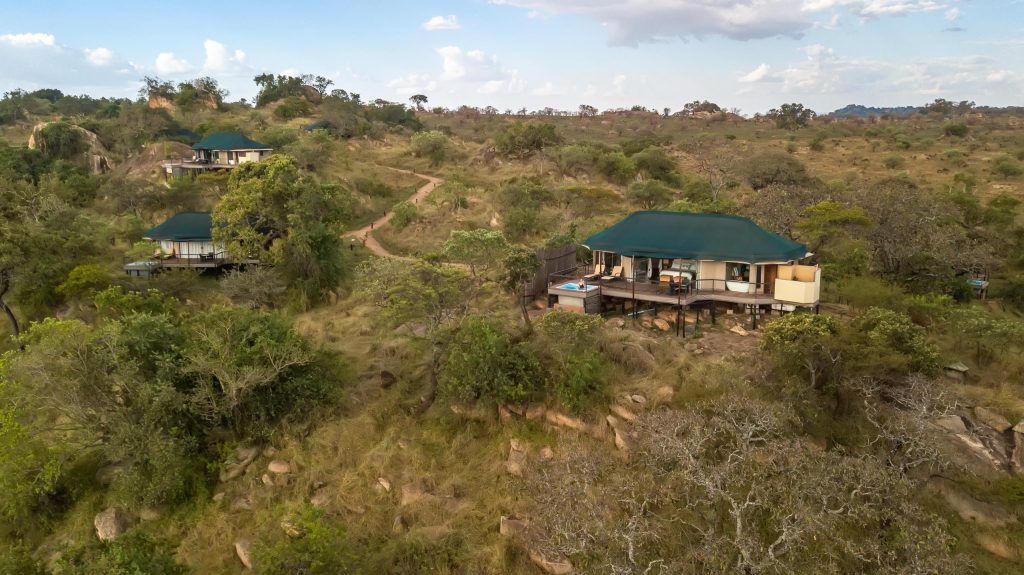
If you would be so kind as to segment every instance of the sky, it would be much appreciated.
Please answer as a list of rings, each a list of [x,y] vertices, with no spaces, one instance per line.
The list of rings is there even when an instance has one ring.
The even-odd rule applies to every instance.
[[[995,106],[1024,105],[1024,0],[484,0],[331,2],[309,0],[188,3],[51,0],[47,2],[10,2],[0,12],[0,91],[54,87],[71,94],[134,97],[145,75],[178,82],[205,75],[216,77],[234,99],[252,99],[257,89],[251,78],[260,73],[325,75],[338,87],[370,99],[405,101],[411,94],[426,94],[430,106],[494,106],[500,110],[550,107],[573,110],[583,103],[604,109],[634,106],[678,110],[687,102],[706,99],[748,115],[797,101],[823,114],[851,103],[873,106],[919,105],[940,98]]]

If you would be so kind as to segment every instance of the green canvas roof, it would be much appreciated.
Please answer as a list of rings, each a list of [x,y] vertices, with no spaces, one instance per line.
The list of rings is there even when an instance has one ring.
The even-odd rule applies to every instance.
[[[180,212],[169,218],[162,223],[146,232],[143,236],[144,239],[159,241],[212,241],[212,220],[210,212]]]
[[[639,211],[631,214],[616,224],[588,238],[584,243],[590,249],[617,253],[621,255],[662,258],[678,258],[745,262],[750,263],[797,260],[804,257],[808,251],[803,245],[762,229],[747,218],[720,214],[670,212],[661,211]]]
[[[239,132],[217,132],[207,136],[197,143],[192,146],[192,150],[271,150],[271,146],[254,141]]]

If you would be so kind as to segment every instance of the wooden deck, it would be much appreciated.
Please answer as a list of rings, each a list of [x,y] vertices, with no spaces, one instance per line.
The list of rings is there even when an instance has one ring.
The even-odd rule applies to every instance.
[[[725,282],[710,282],[704,287],[691,286],[689,290],[670,293],[669,284],[660,282],[640,280],[633,282],[622,279],[608,280],[592,279],[585,282],[590,286],[598,286],[596,293],[590,292],[587,296],[602,298],[608,297],[626,300],[635,300],[664,304],[689,305],[712,301],[739,304],[763,306],[783,304],[791,304],[777,300],[769,294],[757,293],[744,293],[725,289]],[[580,290],[558,287],[567,283],[576,283],[572,281],[556,281],[547,287],[550,295],[563,296],[578,298],[581,294]]]

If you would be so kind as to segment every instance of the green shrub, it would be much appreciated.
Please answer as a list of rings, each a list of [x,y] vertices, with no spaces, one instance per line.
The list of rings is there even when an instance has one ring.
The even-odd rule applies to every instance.
[[[607,397],[607,361],[595,350],[586,350],[573,355],[567,356],[549,376],[549,387],[562,405],[571,412],[580,413],[587,407]]]
[[[751,156],[746,163],[745,169],[747,181],[755,190],[762,189],[771,185],[801,185],[807,183],[809,179],[804,165],[790,155],[774,152],[768,152]]]
[[[665,204],[672,198],[672,190],[658,180],[647,180],[633,183],[628,189],[625,197],[633,204],[644,209],[651,209]]]
[[[1024,173],[1021,163],[1009,156],[1004,154],[999,156],[992,160],[992,172],[1007,179],[1013,177],[1019,176]]]
[[[540,362],[534,349],[526,342],[517,342],[497,325],[483,318],[467,318],[453,333],[447,344],[441,367],[439,391],[445,396],[457,401],[468,401],[492,403],[521,402],[537,397],[543,378]]]
[[[962,122],[951,122],[953,123],[948,123],[943,126],[943,132],[946,136],[959,137],[965,137],[968,133],[969,130],[967,125]]]
[[[273,114],[275,118],[282,120],[287,120],[295,118],[308,116],[312,111],[312,106],[304,97],[298,96],[292,96],[285,99],[275,108]]]
[[[679,183],[680,177],[677,171],[677,165],[675,160],[659,147],[649,147],[631,156],[631,158],[638,173],[648,178],[661,181],[674,186]]]
[[[81,132],[77,127],[65,122],[55,122],[47,125],[40,130],[37,140],[37,146],[46,158],[55,160],[59,159],[68,160],[78,156],[87,150],[88,146]]]
[[[257,549],[254,560],[260,572],[269,575],[340,575],[354,572],[354,567],[346,532],[343,526],[328,518],[322,510],[307,506],[292,522],[297,530],[301,533],[301,537],[292,538],[279,535],[273,543],[266,544]]]
[[[431,166],[439,166],[445,159],[449,145],[449,138],[443,133],[439,131],[433,130],[415,134],[411,139],[411,144],[414,155],[429,159]]]
[[[902,168],[905,164],[905,159],[901,156],[896,154],[892,154],[886,158],[883,162],[883,166],[888,169],[895,169]]]
[[[538,231],[540,220],[540,215],[538,209],[527,207],[515,208],[506,213],[503,222],[503,229],[507,236],[517,240],[522,239]]]
[[[115,540],[108,543],[97,542],[72,547],[63,551],[57,562],[58,572],[64,575],[177,575],[186,573],[188,569],[176,562],[174,555],[174,547],[165,541],[157,539],[137,529],[133,529]]]
[[[610,181],[622,185],[624,185],[634,179],[636,175],[636,168],[632,160],[623,153],[617,151],[603,154],[598,161],[598,167],[600,172]]]
[[[397,204],[393,208],[393,214],[390,223],[397,229],[403,229],[416,220],[418,213],[416,205],[408,201],[404,201]]]
[[[853,309],[865,309],[871,307],[883,307],[891,309],[901,309],[904,296],[903,290],[898,287],[875,276],[860,276],[848,278],[836,287],[840,301],[847,303]]]
[[[904,313],[887,309],[872,307],[854,321],[853,326],[859,336],[863,338],[864,349],[860,353],[865,364],[873,370],[880,369],[888,369],[899,373],[906,372],[934,372],[938,366],[938,353],[926,340],[924,330],[912,322],[910,316]]]
[[[67,299],[74,299],[86,296],[102,290],[110,286],[111,282],[110,275],[106,268],[98,264],[81,264],[70,271],[66,280],[56,288],[57,293]]]
[[[548,146],[559,143],[561,139],[554,125],[546,123],[529,123],[525,124],[517,122],[508,126],[495,136],[495,148],[502,155],[514,158],[524,158],[542,150]]]
[[[816,152],[821,152],[825,150],[825,146],[824,144],[827,137],[825,133],[822,132],[817,134],[812,140],[809,145],[810,150]]]
[[[31,554],[26,548],[18,546],[4,546],[0,548],[0,574],[7,575],[47,575],[47,572],[42,565],[33,558]]]

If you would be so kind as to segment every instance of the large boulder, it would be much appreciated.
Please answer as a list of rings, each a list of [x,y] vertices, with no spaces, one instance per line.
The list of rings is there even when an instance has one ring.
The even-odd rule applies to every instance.
[[[1012,424],[1004,417],[986,408],[978,406],[974,408],[974,416],[978,421],[1000,433],[1003,433],[1012,428]]]
[[[129,529],[132,525],[132,521],[130,516],[122,510],[115,507],[111,507],[97,514],[94,518],[94,525],[98,539],[102,541],[112,541],[116,539]]]
[[[231,459],[225,461],[219,476],[220,482],[226,482],[240,477],[255,459],[259,455],[260,451],[258,447],[253,446],[251,447],[241,447],[236,450]]]
[[[950,507],[966,521],[972,522],[991,527],[1003,527],[1017,522],[1016,516],[999,505],[982,501],[963,491],[956,482],[944,477],[934,476],[928,480],[929,488],[941,495]]]
[[[504,516],[500,516],[499,525],[499,533],[504,536],[511,537],[520,536],[524,534],[528,528],[529,522],[524,519],[512,518]]]
[[[72,129],[79,133],[87,146],[87,150],[82,154],[82,159],[89,168],[90,173],[95,174],[104,173],[112,169],[114,165],[109,158],[109,153],[96,134],[79,126],[71,124]],[[28,148],[35,149],[39,146],[39,135],[41,131],[54,122],[45,122],[35,125],[27,143]]]
[[[527,447],[519,440],[514,438],[510,440],[510,447],[508,457],[505,466],[508,473],[515,476],[522,476],[524,472],[527,458]]]
[[[531,549],[528,553],[530,559],[536,565],[545,573],[549,575],[569,575],[575,572],[571,563],[567,560],[563,558],[550,558],[541,552]]]
[[[246,570],[253,570],[253,564],[250,541],[244,540],[239,540],[234,543],[234,548],[238,558]]]
[[[282,460],[274,460],[269,462],[267,470],[272,473],[280,475],[281,474],[286,474],[291,473],[292,467],[288,461]]]

